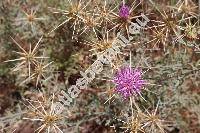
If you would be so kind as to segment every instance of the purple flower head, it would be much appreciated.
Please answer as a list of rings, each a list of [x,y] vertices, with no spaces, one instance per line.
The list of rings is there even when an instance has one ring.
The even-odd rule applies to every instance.
[[[130,13],[129,14],[130,9],[129,6],[128,6],[124,4],[123,3],[120,7],[119,11],[119,15],[122,19],[123,18],[127,19],[129,17]]]
[[[116,85],[115,92],[116,92],[122,95],[125,99],[133,95],[133,94],[137,94],[140,93],[142,88],[146,82],[146,81],[142,79],[142,70],[138,68],[133,69],[130,67],[125,67],[121,68],[121,69],[117,71],[116,75],[114,77],[113,81]]]

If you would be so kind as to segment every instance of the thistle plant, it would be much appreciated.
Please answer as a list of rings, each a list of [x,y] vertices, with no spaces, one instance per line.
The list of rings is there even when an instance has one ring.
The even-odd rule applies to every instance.
[[[163,27],[161,28],[165,29],[166,33],[166,36],[167,38],[170,32],[171,31],[176,33],[178,28],[179,28],[178,22],[180,22],[176,19],[175,14],[171,13],[169,15],[164,11],[163,15],[161,12],[161,16],[163,17],[163,21],[156,27]]]
[[[178,37],[180,36],[179,31],[181,31],[183,29],[180,25],[180,23],[188,19],[189,18],[180,19],[176,16],[178,15],[174,13],[173,10],[171,10],[168,12],[164,11],[162,12],[158,9],[157,9],[160,14],[162,17],[162,21],[158,20],[159,21],[155,20],[151,20],[152,22],[156,22],[153,24],[156,25],[149,28],[155,28],[154,34],[155,33],[156,33],[155,36],[156,37],[152,40],[157,40],[156,44],[157,43],[161,42],[159,43],[163,44],[163,49],[165,52],[166,48],[166,44],[167,42],[165,41],[172,40],[170,39],[174,37]]]
[[[95,54],[91,54],[94,55],[100,55],[104,53],[106,49],[110,48],[112,47],[112,43],[116,40],[116,37],[114,36],[110,36],[110,33],[112,32],[108,32],[106,29],[108,28],[105,28],[105,31],[103,32],[101,32],[101,36],[103,37],[99,38],[100,37],[96,38],[95,36],[95,38],[89,41],[87,41],[86,39],[85,44],[90,46],[91,47],[90,51]]]
[[[118,13],[113,12],[114,17],[114,21],[116,21],[113,28],[111,29],[120,29],[120,31],[122,30],[126,31],[126,34],[129,35],[129,23],[133,21],[131,20],[141,17],[141,15],[136,15],[138,14],[133,11],[140,5],[140,1],[138,4],[137,1],[135,1],[131,4],[133,5],[127,5],[124,0],[119,7],[118,9]]]
[[[144,122],[143,128],[144,127],[146,131],[151,132],[158,132],[165,133],[164,127],[165,129],[166,125],[164,125],[164,123],[165,121],[160,118],[158,117],[160,117],[158,113],[157,115],[158,109],[158,107],[159,103],[158,103],[155,109],[156,110],[150,111],[153,113],[150,113],[147,109],[146,113],[141,113],[141,116],[145,118],[142,118],[142,119]]]
[[[183,33],[182,37],[185,37],[190,40],[195,40],[199,39],[198,36],[198,27],[196,26],[198,22],[197,22],[193,24],[192,25],[191,21],[190,19],[188,23],[186,23],[186,27],[184,27],[184,35]]]
[[[113,19],[114,17],[112,11],[113,13],[115,9],[119,7],[115,6],[114,8],[112,4],[110,7],[110,1],[107,0],[105,0],[103,6],[97,6],[98,11],[97,15],[99,23],[103,26],[108,26],[110,24],[114,24]],[[111,1],[111,2],[115,2],[113,1]]]
[[[24,17],[18,18],[16,18],[16,23],[17,25],[22,27],[22,28],[26,26],[30,26],[32,33],[36,34],[37,33],[37,29],[36,28],[37,24],[40,20],[41,21],[47,20],[43,17],[38,17],[36,16],[37,10],[32,8],[31,7],[30,13],[29,13],[24,10],[22,10],[24,14]]]
[[[100,27],[99,19],[96,17],[95,13],[95,9],[94,11],[91,11],[91,13],[84,13],[82,16],[82,21],[84,25],[82,29],[81,30],[80,35],[84,33],[90,32],[92,31],[98,39],[98,33],[101,32],[97,29]]]
[[[148,48],[149,47],[155,50],[160,50],[160,44],[163,44],[164,47],[166,47],[167,40],[164,30],[165,32],[165,29],[161,29],[161,30],[158,28],[156,27],[153,29],[150,30],[154,33],[151,35],[150,36],[150,40],[145,44],[148,44]]]
[[[54,13],[57,14],[63,14],[61,15],[65,17],[65,20],[57,26],[52,30],[50,30],[52,31],[48,33],[50,33],[54,31],[63,25],[69,22],[72,23],[73,34],[72,38],[73,38],[76,32],[80,32],[80,25],[83,21],[84,20],[83,15],[84,14],[86,9],[91,2],[91,0],[90,1],[86,3],[78,0],[72,1],[73,0],[68,0],[67,6],[68,5],[65,10],[61,9],[51,8],[55,10]]]
[[[125,129],[126,129],[124,132],[130,131],[130,133],[136,133],[141,132],[145,133],[144,129],[142,128],[142,124],[140,120],[141,119],[137,117],[139,116],[133,116],[130,118],[132,119],[127,122],[124,122],[124,125],[126,125],[120,128]]]
[[[62,120],[62,119],[66,118],[66,116],[62,116],[62,114],[57,114],[56,111],[54,103],[55,98],[54,94],[50,97],[48,97],[48,98],[43,95],[42,94],[42,98],[41,102],[40,100],[33,101],[35,100],[30,100],[26,99],[26,101],[29,105],[27,106],[29,110],[28,110],[23,119],[25,120],[29,120],[34,122],[38,122],[42,125],[34,131],[36,132],[37,131],[39,133],[43,131],[47,131],[47,133],[56,132],[54,133],[59,132],[63,133],[59,126],[61,126],[60,123]]]
[[[170,7],[177,10],[177,12],[181,14],[182,15],[181,18],[184,19],[184,18],[189,16],[193,17],[197,17],[198,16],[197,11],[198,6],[196,6],[192,0],[182,0],[184,1],[179,0],[176,4],[176,5],[175,7],[171,6]]]
[[[49,57],[42,56],[38,56],[38,51],[39,45],[42,39],[42,37],[41,37],[34,47],[33,49],[31,43],[29,46],[29,50],[25,50],[19,43],[12,38],[12,39],[17,46],[18,46],[21,51],[22,52],[12,51],[20,56],[19,57],[19,58],[14,59],[5,61],[6,62],[20,62],[11,70],[16,71],[22,70],[24,69],[28,69],[28,77],[31,78],[32,68],[37,64],[40,59],[46,59]]]
[[[47,79],[48,76],[46,75],[49,75],[50,72],[51,74],[50,68],[47,68],[54,62],[47,63],[49,64],[43,64],[45,63],[42,59],[41,61],[35,64],[34,69],[30,76],[31,77],[29,77],[25,80],[22,82],[22,84],[27,81],[34,80],[35,80],[36,84],[37,87],[39,83],[42,79],[43,80]]]
[[[196,1],[192,0],[161,0],[63,0],[58,2],[54,0],[42,1],[35,0],[23,1],[16,0],[12,1],[0,1],[0,62],[6,62],[0,64],[0,132],[4,133],[9,133],[13,132],[20,133],[46,132],[51,133],[61,132],[66,133],[115,133],[127,132],[136,133],[176,133],[180,132],[195,133],[199,133],[200,129],[199,122],[199,88],[200,82],[199,77],[200,67],[199,48],[199,17],[198,12],[200,4]],[[21,36],[21,40],[26,40],[33,43],[35,39],[42,36],[35,44],[29,44],[24,41],[19,41],[16,36]],[[46,19],[39,14],[45,14],[50,16]],[[11,74],[7,70],[15,65]],[[63,111],[56,110],[61,106]],[[33,8],[39,4],[40,8]],[[18,12],[22,10],[22,15]],[[41,44],[45,41],[45,45]],[[24,104],[20,104],[22,100]]]
[[[130,104],[131,112],[131,116],[126,117],[126,120],[117,119],[117,120],[122,122],[124,126],[123,126],[119,128],[124,129],[124,132],[136,133],[141,132],[145,133],[146,132],[155,132],[164,133],[166,132],[165,129],[166,128],[165,121],[159,117],[161,117],[158,113],[157,115],[158,109],[158,103],[155,110],[151,111],[153,113],[150,113],[146,108],[145,111],[142,111],[136,102],[133,98],[130,98]],[[136,108],[136,110],[134,110],[133,104]]]

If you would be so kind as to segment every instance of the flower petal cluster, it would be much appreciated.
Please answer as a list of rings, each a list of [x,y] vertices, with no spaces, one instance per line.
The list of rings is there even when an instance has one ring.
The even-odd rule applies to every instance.
[[[115,91],[123,96],[125,99],[133,95],[133,94],[137,94],[141,92],[142,87],[145,85],[146,81],[144,79],[143,81],[142,74],[142,70],[138,68],[133,69],[130,67],[126,67],[128,66],[124,67],[118,70],[114,77],[113,81],[116,85]]]
[[[123,18],[127,19],[128,18],[130,14],[130,10],[129,6],[128,6],[124,4],[122,5],[121,6],[119,10],[119,15],[122,19]]]

